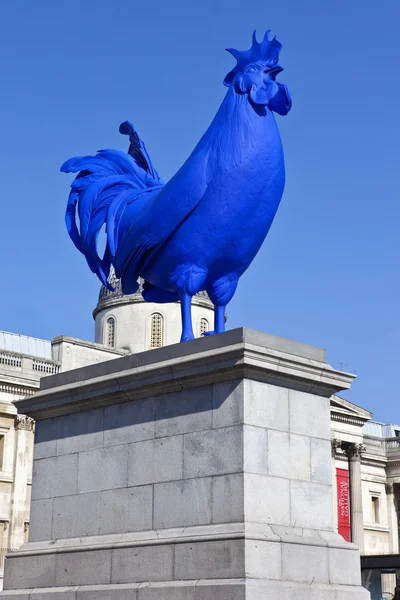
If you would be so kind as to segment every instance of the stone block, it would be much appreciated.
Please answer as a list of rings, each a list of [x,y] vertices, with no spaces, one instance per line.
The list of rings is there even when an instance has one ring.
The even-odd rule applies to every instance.
[[[112,556],[112,564],[111,583],[125,583],[149,581],[168,581],[173,579],[173,545],[160,545],[158,546],[143,546],[123,548],[114,548]]]
[[[195,585],[177,581],[179,582],[164,583],[159,584],[153,583],[139,587],[138,594],[138,600],[195,600]]]
[[[204,585],[197,585],[195,589],[195,596],[194,600],[243,600],[247,599],[246,589],[244,583],[238,583],[234,582],[230,583],[226,582],[222,583],[220,582],[210,583],[210,586]]]
[[[212,523],[241,522],[244,518],[244,495],[243,474],[238,474],[233,474],[213,477],[213,489],[212,496],[213,500],[212,513]]]
[[[249,474],[244,474],[244,495],[245,517],[246,521],[282,525],[290,525],[290,509],[289,480],[283,478]]]
[[[230,578],[243,577],[245,570],[245,563],[244,544],[243,540],[232,540],[187,543],[177,544],[175,547],[175,559],[174,578],[180,580]]]
[[[266,579],[280,579],[281,575],[281,566],[282,562],[281,553],[281,544],[276,542],[271,542],[256,540],[246,540],[245,545],[245,555],[246,577]]]
[[[52,419],[47,419],[42,421],[38,421],[35,425],[34,460],[56,456],[57,451],[58,421],[57,417]]]
[[[153,494],[153,490],[152,486],[143,486],[139,487],[131,487],[105,491],[100,493],[100,534],[117,533],[122,533],[148,530],[152,528]]]
[[[347,586],[343,585],[341,586],[335,586],[336,589],[335,600],[371,600],[371,596],[370,592],[366,589],[360,586],[361,587]]]
[[[183,474],[185,478],[200,477],[215,475],[226,474],[230,472],[240,472],[243,468],[243,434],[242,427],[237,426],[206,431],[188,434],[184,436],[184,459]]]
[[[323,440],[314,438],[311,438],[311,480],[316,483],[331,485],[332,483],[332,472],[331,449],[331,442],[327,440]]]
[[[245,425],[243,429],[243,437],[244,465],[243,470],[247,473],[268,474],[268,458],[267,435],[267,430],[263,428]]]
[[[304,582],[309,584],[318,583],[329,583],[329,571],[328,548],[321,546],[314,546],[286,543],[282,543],[282,577],[283,581],[289,581]]]
[[[236,380],[217,383],[213,385],[213,427],[216,428],[229,426],[243,423],[244,415],[244,384],[243,380],[238,379]]]
[[[129,485],[135,486],[181,479],[182,477],[182,467],[183,435],[169,437],[139,442],[128,445],[129,450],[128,481]]]
[[[96,492],[55,498],[54,503],[52,533],[51,539],[69,538],[96,535],[99,533],[100,512],[100,495]]]
[[[188,389],[159,396],[156,400],[156,437],[164,437],[178,434],[210,429],[212,428],[212,405],[213,393],[212,384]]]
[[[331,436],[330,409],[329,411],[330,402],[329,398],[326,398],[307,393],[294,390],[289,390],[290,422],[290,432],[302,435],[330,440]]]
[[[49,588],[45,590],[36,589],[31,591],[30,600],[76,600],[76,591],[66,588],[58,587],[56,588]]]
[[[310,438],[308,437],[294,434],[290,434],[289,445],[290,443],[289,460],[289,479],[296,479],[306,481],[310,481],[311,477],[311,459]]]
[[[155,399],[153,397],[142,400],[134,401],[108,406],[104,408],[104,446],[110,446],[136,442],[151,439],[155,437]]]
[[[77,452],[103,447],[103,409],[88,410],[78,413],[69,414],[58,418],[58,427],[57,454],[71,454]]]
[[[73,586],[110,583],[111,573],[111,550],[96,550],[59,553],[57,556],[57,563],[55,571],[55,582],[57,586]]]
[[[154,522],[153,526],[155,529],[201,525],[211,523],[212,519],[212,478],[209,477],[163,483],[154,485]]]
[[[35,460],[33,464],[33,473],[32,500],[56,497],[67,495],[72,495],[77,493],[78,455],[78,454],[60,456]]]
[[[56,554],[50,555],[41,555],[6,558],[5,563],[5,571],[4,590],[42,587],[51,587],[55,584]]]
[[[29,541],[33,542],[42,540],[51,539],[51,535],[53,514],[53,506],[54,498],[49,499],[33,500],[32,499],[30,507],[30,516]]]
[[[331,583],[336,584],[357,586],[361,584],[361,580],[360,557],[358,551],[354,550],[347,550],[331,548],[329,550],[329,574]]]
[[[122,584],[120,585],[107,585],[85,586],[84,589],[78,589],[76,593],[76,600],[137,600],[137,584]]]
[[[244,422],[247,424],[276,430],[287,431],[289,426],[288,405],[288,389],[252,380],[246,379],[244,382]]]
[[[30,592],[28,589],[24,594],[21,590],[15,591],[10,591],[12,590],[8,591],[2,592],[0,596],[2,600],[30,600]]]
[[[278,477],[289,478],[290,452],[289,435],[287,432],[271,430],[268,430],[268,473],[269,475]]]
[[[127,446],[116,446],[82,452],[79,455],[79,462],[78,485],[79,493],[119,488],[127,486],[128,472],[128,457]]]
[[[331,486],[308,482],[296,481],[291,481],[291,526],[298,527],[331,531],[333,527],[333,520],[332,491]]]

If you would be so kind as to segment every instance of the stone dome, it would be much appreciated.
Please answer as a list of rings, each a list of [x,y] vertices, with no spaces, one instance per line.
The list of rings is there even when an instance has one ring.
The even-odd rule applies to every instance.
[[[127,349],[131,354],[179,342],[181,327],[180,301],[158,304],[145,301],[142,295],[143,285],[143,280],[139,280],[139,288],[136,293],[128,295],[123,294],[120,282],[112,271],[109,277],[109,281],[115,291],[111,291],[103,285],[100,290],[97,305],[93,312],[93,316],[95,320],[95,342],[119,349]],[[192,298],[192,313],[193,329],[195,337],[200,337],[206,331],[212,329],[214,317],[214,307],[206,292],[200,292]]]
[[[139,278],[139,290],[133,294],[125,295],[122,291],[121,281],[117,279],[113,268],[112,267],[108,280],[114,289],[114,291],[110,290],[103,285],[101,286],[98,298],[98,302],[96,307],[93,312],[94,319],[96,319],[96,315],[101,311],[112,306],[141,302],[145,302],[145,301],[142,295],[144,279]],[[212,303],[206,291],[199,291],[192,299],[192,304],[213,310],[214,308]],[[178,300],[177,302],[171,304],[179,304]]]

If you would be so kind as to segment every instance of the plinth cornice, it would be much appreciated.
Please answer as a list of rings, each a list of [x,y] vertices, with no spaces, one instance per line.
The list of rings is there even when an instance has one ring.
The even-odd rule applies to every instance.
[[[161,393],[167,393],[206,384],[243,378],[252,379],[328,397],[340,390],[350,388],[354,375],[335,370],[324,361],[325,352],[321,349],[246,329],[237,329],[218,335],[125,357],[68,372],[42,380],[42,389],[32,397],[15,401],[19,411],[37,420],[104,406],[113,403],[139,399]]]

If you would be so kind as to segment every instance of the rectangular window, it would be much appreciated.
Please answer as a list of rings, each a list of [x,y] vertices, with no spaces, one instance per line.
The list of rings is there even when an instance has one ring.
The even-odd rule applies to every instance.
[[[372,518],[372,522],[377,524],[380,523],[380,500],[379,496],[373,496],[375,495],[371,496],[371,502]]]

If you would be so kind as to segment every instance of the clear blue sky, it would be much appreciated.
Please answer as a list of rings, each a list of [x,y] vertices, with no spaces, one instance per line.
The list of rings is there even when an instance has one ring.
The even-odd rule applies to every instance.
[[[398,380],[399,348],[399,212],[400,1],[396,0],[281,0],[277,1],[255,0],[153,0],[147,3],[130,0],[16,0],[0,3],[1,87],[1,215],[2,293],[0,297],[0,329],[50,339],[60,333],[93,340],[92,312],[100,285],[68,238],[63,221],[70,177],[58,173],[61,162],[73,155],[91,153],[106,146],[126,150],[126,139],[117,134],[120,121],[130,118],[142,136],[161,176],[167,180],[181,165],[208,126],[226,91],[221,82],[234,63],[224,47],[249,48],[252,29],[272,29],[283,44],[281,80],[291,87],[294,107],[288,117],[278,117],[287,162],[287,185],[282,204],[267,241],[244,277],[229,308],[229,327],[246,326],[327,348],[330,364],[357,373],[358,378],[347,398],[373,411],[377,419],[400,423]]]

